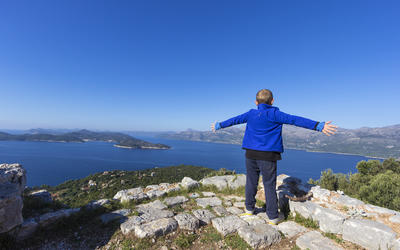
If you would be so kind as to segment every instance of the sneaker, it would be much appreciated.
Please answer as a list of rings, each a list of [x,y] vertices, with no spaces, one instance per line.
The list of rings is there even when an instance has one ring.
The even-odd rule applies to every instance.
[[[251,216],[254,214],[254,211],[249,210],[245,209],[245,212],[239,215],[240,217]]]
[[[277,225],[283,221],[284,219],[284,215],[280,213],[279,214],[278,218],[273,219],[269,219],[268,222],[270,225]]]

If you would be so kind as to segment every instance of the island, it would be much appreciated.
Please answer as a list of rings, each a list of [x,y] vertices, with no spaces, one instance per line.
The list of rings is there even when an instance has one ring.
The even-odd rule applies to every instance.
[[[152,143],[142,140],[133,137],[129,135],[117,132],[96,132],[84,129],[82,130],[59,134],[52,134],[38,133],[32,134],[28,133],[22,134],[11,134],[3,132],[0,132],[0,141],[31,141],[54,142],[80,142],[82,143],[90,141],[103,141],[113,143],[115,147],[133,149],[168,149],[171,147],[164,144],[156,143]]]

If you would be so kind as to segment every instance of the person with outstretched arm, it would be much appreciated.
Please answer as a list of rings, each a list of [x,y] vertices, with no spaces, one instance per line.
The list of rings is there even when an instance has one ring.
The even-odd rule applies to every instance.
[[[328,136],[335,134],[337,127],[329,122],[319,122],[298,116],[291,115],[280,111],[278,107],[273,106],[274,100],[272,92],[267,89],[263,89],[257,92],[256,101],[257,109],[252,109],[245,113],[221,122],[212,123],[211,128],[214,131],[235,125],[246,123],[246,128],[243,140],[242,148],[246,150],[246,175],[245,198],[246,211],[242,216],[250,215],[254,214],[256,199],[255,200],[260,172],[261,174],[265,192],[266,206],[266,213],[269,219],[269,224],[276,225],[283,220],[283,216],[279,216],[276,192],[277,161],[281,159],[281,153],[283,153],[282,128],[283,124],[288,124],[304,128],[321,132]]]

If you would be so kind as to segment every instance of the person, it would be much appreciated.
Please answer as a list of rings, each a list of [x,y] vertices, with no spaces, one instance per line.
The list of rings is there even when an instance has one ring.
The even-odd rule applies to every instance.
[[[221,122],[216,122],[211,124],[211,128],[214,133],[217,130],[240,124],[247,123],[243,140],[242,148],[246,150],[245,156],[246,160],[246,174],[245,201],[246,211],[243,215],[250,215],[254,214],[256,199],[255,200],[260,172],[261,174],[265,192],[266,206],[266,212],[270,224],[276,225],[284,219],[279,215],[276,192],[277,161],[281,159],[281,154],[283,150],[282,129],[284,123],[322,132],[328,136],[335,134],[337,127],[329,122],[319,122],[298,116],[291,115],[280,111],[278,107],[273,106],[274,100],[272,92],[267,89],[262,89],[256,93],[256,104],[259,109],[252,109],[245,113]]]

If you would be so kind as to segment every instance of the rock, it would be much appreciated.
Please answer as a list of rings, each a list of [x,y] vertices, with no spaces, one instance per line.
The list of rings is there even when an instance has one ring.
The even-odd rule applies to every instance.
[[[141,217],[137,216],[131,216],[133,217],[129,217],[129,219],[121,224],[120,227],[122,233],[126,235],[132,232],[134,232],[136,226],[141,224],[145,222]]]
[[[169,207],[170,207],[184,203],[188,201],[188,198],[187,198],[183,196],[177,196],[173,197],[169,197],[165,199],[164,198],[164,203]]]
[[[211,192],[202,192],[203,196],[206,197],[212,197],[216,196],[215,193]]]
[[[331,240],[325,237],[320,233],[316,231],[311,231],[307,233],[306,233],[298,238],[297,237],[296,244],[300,249],[319,250],[323,249],[326,250],[335,250],[344,249],[337,245]]]
[[[245,208],[245,203],[243,202],[235,202],[234,201],[233,206],[240,208]]]
[[[168,183],[161,183],[157,185],[161,188],[159,189],[166,189],[172,184]]]
[[[353,207],[357,206],[364,205],[364,202],[361,201],[354,198],[352,198],[346,195],[339,195],[337,196],[333,196],[331,197],[331,201],[336,203],[337,204],[342,206]]]
[[[180,187],[172,184],[172,185],[169,186],[166,190],[167,193],[175,192],[179,192],[181,189]]]
[[[384,214],[395,215],[399,212],[396,212],[396,211],[381,207],[369,204],[365,204],[367,205],[364,205],[364,209],[368,210],[368,211],[380,214]]]
[[[165,235],[171,232],[176,230],[178,226],[178,224],[176,220],[172,218],[163,218],[158,220],[157,220],[146,223],[141,225],[137,225],[135,228],[135,235],[140,238],[151,237],[157,237]]]
[[[145,193],[149,198],[149,199],[158,198],[163,196],[167,194],[167,192],[163,190],[151,190]]]
[[[393,245],[396,238],[396,233],[389,227],[379,222],[374,221],[365,219],[349,219],[344,222],[343,227],[343,239],[347,240],[362,246],[368,249],[382,249],[380,250],[390,249]]]
[[[290,211],[293,212],[299,213],[300,215],[306,218],[312,218],[312,216],[316,208],[320,206],[310,201],[300,202],[293,201],[289,201],[289,203]]]
[[[146,207],[148,208],[141,208],[140,211],[140,216],[146,223],[152,221],[157,220],[163,218],[169,218],[174,216],[174,214],[172,211],[166,210],[162,210],[150,207]]]
[[[196,181],[189,177],[184,177],[181,182],[181,186],[187,189],[191,188],[195,188],[199,186],[199,183]]]
[[[320,201],[327,202],[329,201],[329,199],[331,192],[329,190],[321,188],[320,186],[313,186],[315,187],[311,187],[311,192],[313,193],[313,197],[319,199]]]
[[[127,220],[127,215],[131,213],[131,210],[129,209],[119,209],[121,210],[116,210],[110,213],[107,213],[100,216],[100,218],[103,224],[106,224],[110,222],[118,219],[121,223]]]
[[[189,230],[193,231],[199,227],[199,221],[197,218],[190,214],[186,213],[183,213],[176,215],[174,218],[178,223],[180,229]]]
[[[306,232],[307,230],[306,228],[292,221],[288,221],[280,223],[276,226],[279,231],[280,231],[286,236],[290,238],[295,236],[300,233]]]
[[[199,210],[195,210],[192,212],[195,217],[199,220],[201,226],[202,225],[206,225],[210,223],[212,219],[216,217],[213,213],[208,210],[204,209],[197,209]]]
[[[30,193],[30,196],[33,197],[38,198],[44,202],[46,203],[50,203],[52,202],[52,198],[50,193],[47,190],[43,189],[41,190],[35,191]]]
[[[228,234],[236,232],[240,227],[246,226],[249,224],[248,223],[240,219],[238,216],[234,215],[229,215],[231,216],[222,217],[218,217],[211,220],[213,227],[220,233],[224,236]]]
[[[26,184],[26,172],[24,168],[19,164],[0,164],[0,233],[6,232],[23,223],[22,211],[23,203],[21,196]]]
[[[400,224],[400,214],[397,214],[389,218],[389,221],[393,223],[397,223]]]
[[[104,206],[105,205],[110,203],[110,200],[108,199],[99,199],[101,200],[93,201],[91,202],[86,205],[86,208],[89,209],[97,209]]]
[[[236,189],[240,187],[245,186],[246,182],[246,175],[242,174],[239,174],[234,177],[232,181],[228,182],[228,187],[232,189]]]
[[[201,184],[206,185],[213,185],[217,187],[220,190],[224,189],[228,187],[228,182],[233,182],[231,181],[235,178],[234,177],[233,175],[226,175],[224,176],[216,176],[205,178],[200,181]]]
[[[265,224],[266,222],[267,221],[258,216],[254,215],[251,216],[245,216],[242,218],[241,219],[245,221],[250,225],[252,225]]]
[[[232,214],[236,215],[240,214],[244,212],[243,210],[236,207],[229,207],[225,209],[227,210],[227,211]]]
[[[280,234],[277,230],[266,224],[259,224],[255,225],[251,225],[239,227],[237,230],[240,237],[248,243],[251,247],[256,248],[265,248],[271,245],[272,244],[280,242],[281,238]]]
[[[29,218],[22,223],[21,226],[18,231],[16,238],[18,240],[23,240],[28,238],[35,232],[39,225],[33,218]]]
[[[223,205],[227,207],[229,207],[233,205],[231,201],[227,200],[225,200],[224,202],[223,200]]]
[[[393,250],[400,250],[400,238],[396,240],[393,245]]]
[[[215,206],[214,208],[213,206],[213,211],[219,216],[225,216],[229,214],[229,213],[224,207],[220,206]]]
[[[197,205],[202,207],[205,208],[208,206],[212,206],[210,207],[216,206],[220,206],[222,205],[222,201],[217,197],[210,197],[206,198],[197,198],[196,201]]]
[[[80,209],[78,208],[76,209],[64,209],[53,212],[46,213],[41,215],[38,220],[39,224],[41,227],[45,227],[55,222],[64,217],[67,217],[74,213],[78,212]]]
[[[136,210],[140,213],[144,213],[148,212],[149,209],[161,209],[159,210],[165,209],[168,207],[159,200],[155,200],[155,201],[144,204],[141,204],[136,206]]]
[[[146,185],[146,190],[157,190],[161,187],[158,185],[148,185],[147,187]]]
[[[201,196],[197,193],[190,193],[189,196],[191,198],[197,198]]]
[[[318,221],[320,229],[324,232],[338,234],[342,234],[343,228],[343,224],[346,218],[346,217],[335,210],[326,208],[319,206],[317,206],[314,211],[313,218],[313,220]]]
[[[141,201],[145,199],[148,199],[148,197],[144,192],[143,194],[143,189],[142,187],[138,187],[136,188],[128,189],[119,191],[113,198],[114,199],[120,200],[122,202],[128,202],[132,200],[137,201]]]
[[[244,197],[233,195],[229,195],[227,196],[223,196],[223,199],[230,201],[236,202],[237,201],[244,201],[245,199]]]

